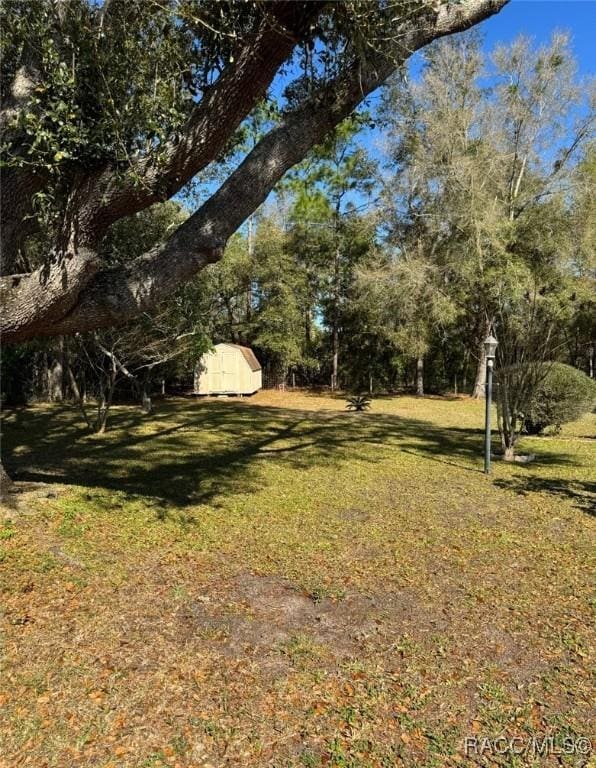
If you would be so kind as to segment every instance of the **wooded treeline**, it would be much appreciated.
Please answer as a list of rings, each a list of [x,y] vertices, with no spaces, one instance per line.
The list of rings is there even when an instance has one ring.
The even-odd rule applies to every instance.
[[[594,377],[595,313],[595,148],[593,140],[593,105],[587,84],[580,81],[566,36],[557,33],[548,46],[538,48],[523,38],[486,55],[476,34],[467,33],[436,43],[426,50],[420,74],[410,79],[405,70],[395,75],[376,104],[369,104],[344,122],[276,187],[274,194],[229,241],[223,258],[200,273],[154,311],[122,327],[28,342],[5,350],[2,386],[4,400],[16,402],[32,398],[98,400],[97,416],[83,415],[100,429],[116,391],[148,402],[149,394],[190,383],[196,359],[215,342],[228,341],[252,346],[264,365],[266,386],[325,386],[353,391],[467,392],[482,397],[485,375],[482,341],[491,329],[499,338],[502,366],[546,360],[564,361]],[[100,248],[107,264],[128,264],[161,242],[187,218],[185,203],[202,193],[200,184],[174,202],[159,203],[113,225]],[[243,125],[240,143],[251,148],[280,118],[272,101],[260,105]],[[41,236],[29,247],[32,257],[45,246]]]

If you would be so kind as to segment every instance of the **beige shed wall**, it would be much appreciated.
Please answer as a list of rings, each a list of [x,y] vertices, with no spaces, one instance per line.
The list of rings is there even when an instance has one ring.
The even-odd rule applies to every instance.
[[[207,395],[212,394],[251,394],[262,388],[262,371],[252,371],[242,353],[238,348],[224,344],[217,344],[214,350],[204,355],[195,368],[194,383],[194,390],[195,394]]]

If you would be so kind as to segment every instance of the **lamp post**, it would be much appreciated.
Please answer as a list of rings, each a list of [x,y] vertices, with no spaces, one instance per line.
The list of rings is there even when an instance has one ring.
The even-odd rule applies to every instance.
[[[485,441],[484,474],[490,474],[491,470],[491,417],[492,385],[493,369],[496,349],[498,342],[494,336],[490,335],[484,340],[484,346],[487,366],[486,371],[485,411]]]

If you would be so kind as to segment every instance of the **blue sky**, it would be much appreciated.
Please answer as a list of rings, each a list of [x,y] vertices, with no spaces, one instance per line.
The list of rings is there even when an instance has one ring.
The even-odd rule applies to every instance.
[[[493,50],[497,44],[511,42],[520,35],[532,38],[536,44],[548,43],[554,30],[563,30],[571,34],[571,46],[577,60],[579,76],[594,75],[596,68],[596,0],[512,0],[499,13],[482,23],[478,28],[482,37],[484,50],[488,52]],[[364,147],[379,161],[383,161],[381,148],[383,137],[379,129],[361,132],[357,140]],[[415,79],[420,70],[421,54],[417,53],[411,58],[409,64],[411,76]],[[371,105],[379,99],[381,91],[377,91],[372,97]],[[357,194],[352,202],[362,206],[363,200]]]
[[[571,45],[578,62],[578,71],[580,75],[594,74],[596,69],[596,0],[511,0],[508,4],[497,14],[484,21],[477,27],[483,38],[485,51],[490,51],[499,43],[510,43],[519,35],[533,38],[537,44],[547,43],[555,30],[563,30],[571,33]]]
[[[491,51],[497,43],[507,43],[513,41],[520,34],[533,38],[538,44],[548,42],[553,31],[558,30],[570,31],[571,43],[578,65],[579,75],[593,75],[596,70],[596,0],[511,0],[499,13],[482,23],[479,28],[483,38],[485,50]],[[370,150],[373,156],[379,157],[379,131],[367,131],[359,136],[359,142]],[[283,77],[272,90],[278,94],[283,89]],[[417,67],[413,56],[412,67],[415,73]],[[379,94],[374,94],[373,101],[377,100]]]
[[[596,23],[596,0],[512,0],[509,4],[502,9],[500,13],[484,22],[481,26],[487,48],[492,49],[496,43],[510,41],[520,34],[534,37],[538,43],[546,42],[554,29],[563,29],[571,31],[572,45],[582,74],[593,74],[596,68],[596,47],[595,43]]]

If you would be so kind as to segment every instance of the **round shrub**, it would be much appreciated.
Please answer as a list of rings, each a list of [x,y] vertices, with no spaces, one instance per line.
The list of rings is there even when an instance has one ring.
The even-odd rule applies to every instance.
[[[558,431],[562,424],[572,421],[593,408],[596,402],[596,383],[581,371],[571,366],[560,363],[554,363],[549,368],[548,372],[537,388],[532,398],[531,404],[525,417],[524,424],[526,432],[530,434],[540,434],[548,427],[553,427]]]

